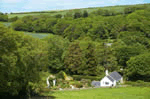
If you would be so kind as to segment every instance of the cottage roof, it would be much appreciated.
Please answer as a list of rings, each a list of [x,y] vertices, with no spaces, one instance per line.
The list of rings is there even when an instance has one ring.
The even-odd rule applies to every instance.
[[[113,78],[114,80],[119,81],[122,77],[119,73],[115,71],[116,72],[112,72],[109,76]]]
[[[108,76],[106,77],[113,82],[114,82],[114,79],[112,77]]]

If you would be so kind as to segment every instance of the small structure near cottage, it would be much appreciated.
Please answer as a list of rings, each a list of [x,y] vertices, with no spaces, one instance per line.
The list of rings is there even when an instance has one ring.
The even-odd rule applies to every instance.
[[[100,86],[103,87],[107,87],[116,86],[117,82],[123,83],[123,78],[119,73],[115,71],[109,74],[107,69],[105,73],[106,73],[106,75],[100,82]]]
[[[92,81],[91,85],[95,87],[100,87],[100,81]]]

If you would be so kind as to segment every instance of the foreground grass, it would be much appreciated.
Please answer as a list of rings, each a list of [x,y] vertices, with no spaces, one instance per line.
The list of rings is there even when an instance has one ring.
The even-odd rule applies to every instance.
[[[57,91],[52,94],[55,98],[56,96],[56,99],[150,99],[150,87],[129,87],[125,88],[103,88],[91,89],[87,90],[73,91]]]

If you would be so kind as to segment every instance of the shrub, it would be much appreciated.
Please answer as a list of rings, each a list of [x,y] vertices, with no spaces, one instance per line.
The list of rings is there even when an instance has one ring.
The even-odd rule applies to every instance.
[[[55,76],[58,78],[60,78],[65,79],[64,74],[64,73],[65,72],[61,71]]]
[[[15,17],[9,18],[8,22],[9,21],[10,22],[14,22],[19,19],[18,18],[16,15]]]
[[[75,82],[70,82],[70,85],[73,85],[78,88],[82,88],[83,86],[83,84],[82,83],[78,81],[73,81]]]
[[[135,82],[128,81],[124,83],[129,85],[136,86],[141,86],[144,87],[142,86],[146,87],[150,87],[150,82],[146,82],[139,80]]]
[[[81,79],[81,83],[85,84],[84,85],[84,87],[91,87],[91,80],[89,79]]]
[[[89,79],[90,80],[100,80],[104,77],[102,76],[90,76],[78,75],[73,75],[74,80]]]

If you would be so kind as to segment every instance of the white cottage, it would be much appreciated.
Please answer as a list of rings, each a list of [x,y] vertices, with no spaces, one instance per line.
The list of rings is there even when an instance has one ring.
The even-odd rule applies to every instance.
[[[116,83],[120,81],[120,83],[123,83],[123,77],[117,72],[116,71],[109,74],[107,69],[105,73],[106,73],[106,76],[100,81],[100,85],[101,87],[105,87],[116,86]]]

